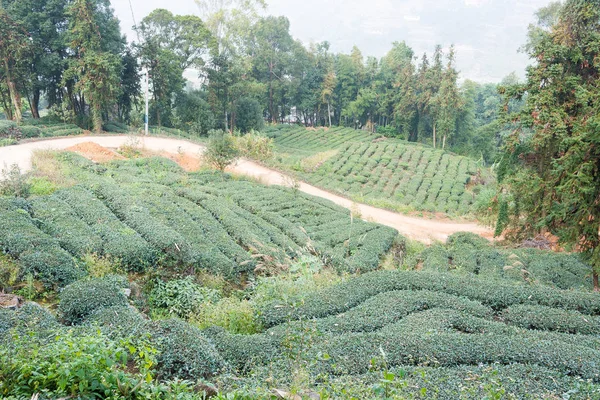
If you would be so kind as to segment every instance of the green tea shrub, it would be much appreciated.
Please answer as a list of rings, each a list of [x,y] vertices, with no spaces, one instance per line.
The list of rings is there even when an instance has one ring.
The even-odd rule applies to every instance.
[[[322,332],[371,332],[398,321],[415,312],[436,308],[459,310],[475,316],[489,318],[493,315],[492,309],[483,305],[479,302],[448,294],[423,290],[414,291],[408,290],[400,290],[378,294],[344,313],[315,320],[316,328]],[[272,328],[271,332],[289,329],[284,325]]]
[[[128,306],[128,300],[122,290],[123,286],[123,282],[120,278],[106,277],[107,278],[84,280],[78,281],[67,286],[60,294],[60,301],[58,310],[66,324],[79,324],[93,312],[98,309],[113,306]]]
[[[202,331],[214,344],[219,353],[227,364],[239,372],[244,373],[248,372],[261,365],[265,365],[281,356],[281,350],[277,341],[269,335],[253,335],[233,334],[218,326],[213,326]]]
[[[488,240],[478,235],[468,232],[459,232],[453,234],[449,236],[446,242],[447,246],[454,246],[462,244],[466,244],[478,248],[485,248],[489,247],[490,243]]]
[[[132,196],[127,196],[118,185],[103,185],[96,187],[94,191],[98,198],[103,201],[112,212],[129,226],[142,236],[145,240],[161,253],[163,257],[163,262],[167,262],[190,264],[197,262],[198,255],[190,245],[186,239],[180,235],[177,231],[166,226],[156,219],[152,217],[146,208],[139,204],[139,200]]]
[[[558,309],[549,307],[534,305],[514,305],[502,311],[501,316],[506,323],[528,329],[533,329],[593,335],[600,335],[600,317],[587,315],[581,313],[576,311]]]
[[[224,364],[223,360],[213,345],[203,334],[201,330],[183,321],[176,319],[169,319],[156,322],[151,330],[159,351],[157,369],[158,377],[162,379],[178,378],[183,379],[189,379],[208,378],[222,371]]]
[[[129,127],[125,124],[115,121],[110,121],[105,123],[102,127],[104,131],[111,133],[128,133],[129,131]]]
[[[45,249],[26,251],[19,256],[19,262],[21,266],[21,276],[26,276],[30,274],[36,279],[40,280],[47,287],[52,288],[57,286],[62,287],[71,283],[85,276],[85,272],[78,268],[73,259],[66,251],[58,247],[51,246]]]
[[[491,333],[485,334],[466,334],[461,332],[443,331],[427,334],[427,330],[422,328],[431,320],[431,315],[426,315],[408,326],[402,326],[403,322],[389,326],[380,332],[372,333],[346,334],[327,337],[326,341],[315,346],[330,356],[336,370],[348,374],[360,374],[368,371],[370,359],[384,352],[390,365],[412,365],[433,362],[441,366],[474,365],[497,362],[501,364],[521,363],[538,365],[587,378],[597,380],[600,376],[596,365],[600,360],[600,351],[581,346],[536,338]]]
[[[261,306],[259,314],[264,326],[269,327],[282,323],[289,319],[310,318],[323,317],[344,312],[375,295],[396,290],[427,290],[462,296],[482,303],[496,310],[500,310],[515,304],[535,304],[577,311],[592,315],[600,315],[600,299],[595,293],[578,291],[568,291],[539,286],[526,286],[504,281],[491,281],[470,276],[462,276],[445,273],[433,273],[410,271],[376,271],[354,278],[316,293],[312,293],[304,298],[302,304],[293,308],[278,301]],[[290,298],[290,304],[295,301]]]
[[[132,271],[142,271],[156,259],[156,251],[137,232],[126,225],[115,216],[108,208],[87,189],[77,186],[56,192],[56,195],[70,206],[75,214],[91,227],[96,234],[103,239],[103,253],[121,261],[122,265]]]
[[[150,332],[150,322],[143,317],[141,313],[131,306],[119,305],[98,308],[87,316],[86,320],[86,324],[99,326],[109,336],[113,338],[122,338],[130,336],[137,337],[141,337]]]
[[[0,339],[11,329],[16,325],[16,312],[12,310],[2,308],[0,311]]]
[[[94,233],[93,228],[87,224],[76,215],[68,204],[55,196],[45,196],[36,198],[31,201],[34,218],[41,221],[40,226],[41,230],[58,240],[59,245],[68,251],[72,254],[81,257],[88,253],[92,253],[101,254],[103,245],[102,239]]]
[[[31,138],[37,138],[42,136],[42,131],[43,130],[38,127],[34,126],[22,126],[18,128],[21,132],[22,136],[24,139]]]
[[[366,374],[335,377],[323,383],[320,393],[323,397],[338,398],[375,398],[383,396],[377,389],[386,388],[391,398],[479,399],[506,398],[524,399],[533,398],[533,393],[538,398],[593,398],[599,394],[599,387],[586,380],[544,367],[532,365],[513,364],[509,365],[495,364],[486,364],[475,366],[469,365],[450,367],[420,366],[422,367],[405,366],[388,368],[387,373],[394,378],[382,383],[384,371],[374,370]]]

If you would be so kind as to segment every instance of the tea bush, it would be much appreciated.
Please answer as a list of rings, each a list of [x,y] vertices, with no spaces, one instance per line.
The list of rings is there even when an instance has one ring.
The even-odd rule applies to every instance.
[[[156,341],[159,352],[157,360],[157,366],[158,376],[162,379],[176,378],[185,379],[197,379],[201,377],[208,378],[220,372],[224,366],[222,358],[212,344],[199,329],[183,321],[175,319],[157,321],[151,329],[152,334]]]
[[[596,335],[600,334],[600,317],[587,315],[581,313],[576,311],[557,309],[549,307],[533,305],[515,305],[505,309],[501,315],[504,321],[509,324],[529,329],[533,329],[564,332],[569,333],[579,333],[583,334]]]
[[[122,290],[126,283],[121,279],[117,279],[110,277],[78,281],[64,288],[60,295],[59,311],[63,320],[68,324],[76,324],[80,323],[89,315],[97,309],[113,306],[126,306],[128,302],[127,298]]]
[[[26,209],[31,206],[27,203],[20,203],[14,202],[4,202],[4,209],[0,208],[0,247],[5,253],[18,260],[20,268],[20,277],[30,274],[41,281],[48,287],[64,286],[82,277],[85,273],[78,268],[69,253],[62,249],[56,241],[38,228]]]
[[[260,312],[262,323],[268,327],[283,323],[288,319],[311,318],[323,317],[344,312],[373,296],[397,290],[427,290],[465,297],[488,306],[495,310],[500,310],[515,304],[534,304],[577,311],[593,315],[600,315],[600,299],[596,294],[589,292],[559,290],[541,286],[526,286],[503,281],[482,280],[474,277],[449,274],[408,271],[379,271],[366,274],[304,297],[301,304],[294,307],[284,304],[278,301],[262,306]],[[293,304],[294,300],[290,299],[289,303]]]
[[[436,244],[423,251],[420,257],[423,270],[460,273],[469,273],[493,279],[504,279],[521,282],[540,283],[564,289],[578,289],[591,287],[591,281],[589,271],[589,266],[582,262],[577,254],[559,253],[534,249],[506,249],[493,247],[487,240],[471,233],[458,233],[450,236],[445,245]]]

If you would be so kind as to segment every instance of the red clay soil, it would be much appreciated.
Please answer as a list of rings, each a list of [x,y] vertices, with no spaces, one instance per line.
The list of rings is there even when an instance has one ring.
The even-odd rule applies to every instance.
[[[66,150],[69,151],[75,152],[95,162],[101,163],[110,161],[115,160],[121,160],[126,158],[119,154],[114,151],[101,146],[93,142],[85,142],[67,148]]]

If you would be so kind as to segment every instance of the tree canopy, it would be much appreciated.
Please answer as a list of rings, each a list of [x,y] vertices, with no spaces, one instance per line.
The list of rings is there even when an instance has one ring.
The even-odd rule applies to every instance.
[[[511,215],[504,221],[518,234],[527,235],[542,230],[549,230],[558,235],[564,244],[587,253],[594,268],[594,282],[597,289],[600,267],[600,88],[600,0],[568,0],[562,6],[552,5],[538,13],[539,25],[531,27],[527,51],[535,63],[528,68],[526,83],[503,87],[504,99],[503,121],[516,126],[507,139],[499,177],[512,205]],[[509,100],[527,98],[521,111],[511,111]]]

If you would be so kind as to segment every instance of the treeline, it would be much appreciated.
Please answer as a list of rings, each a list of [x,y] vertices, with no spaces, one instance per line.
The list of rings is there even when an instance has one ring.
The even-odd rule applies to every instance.
[[[135,125],[143,123],[142,76],[148,71],[150,83],[150,124],[192,130],[204,135],[213,128],[244,132],[262,127],[263,123],[294,123],[316,126],[343,125],[426,143],[492,161],[501,139],[496,117],[501,100],[494,85],[482,85],[468,81],[459,86],[453,47],[445,52],[437,45],[430,60],[426,54],[419,58],[405,42],[395,42],[384,58],[366,57],[355,46],[349,54],[331,53],[328,42],[314,43],[307,47],[290,35],[289,22],[285,17],[260,17],[259,12],[265,5],[259,0],[248,2],[234,1],[231,8],[215,2],[197,1],[205,17],[175,15],[164,9],[155,10],[138,24],[133,41],[128,45],[108,0],[0,0],[1,35],[0,52],[3,64],[0,73],[0,101],[7,118],[20,121],[24,112],[38,119],[42,101],[57,117],[89,129],[101,130],[103,122],[114,120]],[[200,84],[191,89],[183,75],[186,70],[198,71]]]
[[[0,5],[0,55],[2,62],[0,73],[0,101],[7,118],[20,122],[24,111],[29,111],[34,118],[39,118],[41,100],[65,121],[76,122],[82,127],[100,130],[103,122],[111,118],[127,121],[140,93],[140,80],[137,62],[120,29],[118,20],[115,16],[108,0],[1,0]]]

